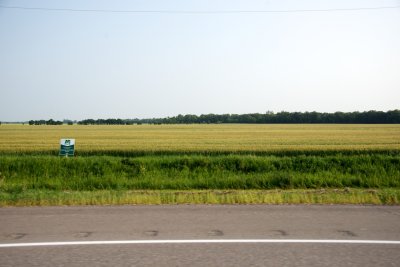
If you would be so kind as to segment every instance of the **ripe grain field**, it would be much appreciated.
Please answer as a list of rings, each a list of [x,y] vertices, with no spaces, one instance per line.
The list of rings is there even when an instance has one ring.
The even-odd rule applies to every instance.
[[[298,125],[278,124],[274,125],[220,124],[216,125],[151,125],[99,126],[67,125],[55,126],[0,125],[0,206],[21,205],[66,205],[121,204],[237,203],[247,204],[257,203],[305,203],[400,204],[400,125]],[[73,159],[57,157],[60,138],[76,138],[76,155]]]
[[[257,152],[290,151],[327,151],[332,150],[336,151],[373,150],[391,150],[400,151],[400,125],[362,125],[292,124],[259,125],[249,124],[222,124],[218,125],[137,125],[115,126],[109,125],[99,126],[69,125],[53,126],[0,125],[0,153],[13,153],[34,152],[46,154],[58,150],[59,139],[64,137],[76,139],[77,153],[105,154],[119,151],[154,152],[158,151],[198,153],[207,152]]]

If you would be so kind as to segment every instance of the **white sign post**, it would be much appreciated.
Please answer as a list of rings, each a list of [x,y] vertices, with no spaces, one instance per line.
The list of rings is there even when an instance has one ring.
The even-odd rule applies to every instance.
[[[75,140],[76,139],[61,139],[60,142],[60,151],[59,155],[62,156],[68,157],[69,156],[74,156]]]

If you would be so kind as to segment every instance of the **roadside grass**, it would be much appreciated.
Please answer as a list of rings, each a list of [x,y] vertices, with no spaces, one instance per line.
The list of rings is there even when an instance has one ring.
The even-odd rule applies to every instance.
[[[10,193],[0,192],[0,207],[15,206],[48,206],[71,205],[140,205],[145,204],[150,205],[173,204],[362,204],[385,205],[400,205],[400,189],[376,189],[372,190],[358,189],[346,189],[329,189],[307,190],[298,189],[294,190],[196,190],[185,191],[165,190],[121,190],[71,191],[29,190],[18,193]]]
[[[52,156],[4,156],[0,158],[0,191],[10,193],[28,190],[62,190],[83,191],[108,190],[236,190],[255,189],[259,190],[274,189],[309,189],[332,188],[400,188],[400,155],[374,155],[298,156],[286,157],[239,155],[217,156],[152,156],[131,158],[102,156],[67,158],[63,158]]]
[[[0,206],[63,205],[109,205],[132,204],[393,204],[398,205],[400,198],[400,154],[377,154],[313,156],[303,155],[289,156],[222,155],[216,156],[194,155],[172,155],[133,157],[120,157],[100,156],[65,158],[54,156],[0,156]]]

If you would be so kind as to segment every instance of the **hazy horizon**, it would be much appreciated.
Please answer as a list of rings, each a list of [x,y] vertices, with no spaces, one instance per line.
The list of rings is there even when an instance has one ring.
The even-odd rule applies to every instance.
[[[205,115],[223,115],[227,114],[231,115],[235,115],[258,114],[264,114],[272,112],[274,114],[278,114],[281,112],[289,112],[287,111],[284,110],[276,112],[272,111],[251,113],[245,113],[241,114],[235,113],[223,113],[219,114],[213,113],[191,114],[177,114],[172,116],[162,117],[146,117],[142,118],[134,117],[99,117],[80,119],[80,120],[72,118],[65,118],[61,119],[47,118],[33,119],[10,121],[0,121],[2,123],[27,123],[32,120],[34,121],[39,120],[43,120],[47,121],[52,119],[55,121],[69,121],[78,122],[83,120],[90,119],[98,120],[105,119],[103,120],[112,119],[133,120],[138,119],[140,120],[145,119],[143,120],[150,119],[148,120],[155,119],[163,119],[175,117],[176,117],[180,115],[186,116],[184,115],[194,115],[198,116]],[[336,112],[330,112],[308,111],[295,111],[289,113],[293,113],[297,112],[306,113],[310,113],[314,112],[321,113],[327,113],[332,114]],[[368,110],[364,111],[350,111],[350,113],[355,112],[363,113],[364,112],[373,111],[382,112],[395,111],[393,110],[382,111],[380,110]],[[338,112],[343,112],[341,111],[335,111]],[[396,109],[394,110],[398,110],[400,109]]]
[[[97,1],[0,0],[0,38],[0,121],[23,121],[44,119],[71,120],[118,118],[127,119],[162,118],[188,114],[237,114],[275,112],[324,112],[385,111],[399,109],[400,89],[400,8],[383,8],[400,6],[400,0],[353,0],[349,1],[301,0],[259,0],[247,1],[237,0],[193,1],[173,0]],[[152,11],[139,13],[122,11]],[[254,11],[226,13],[224,11]]]

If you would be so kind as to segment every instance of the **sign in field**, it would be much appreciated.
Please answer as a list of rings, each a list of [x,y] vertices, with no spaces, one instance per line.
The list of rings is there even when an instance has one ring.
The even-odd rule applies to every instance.
[[[74,156],[75,144],[75,139],[61,139],[60,142],[60,151],[59,155],[62,156],[68,157],[69,156]]]

